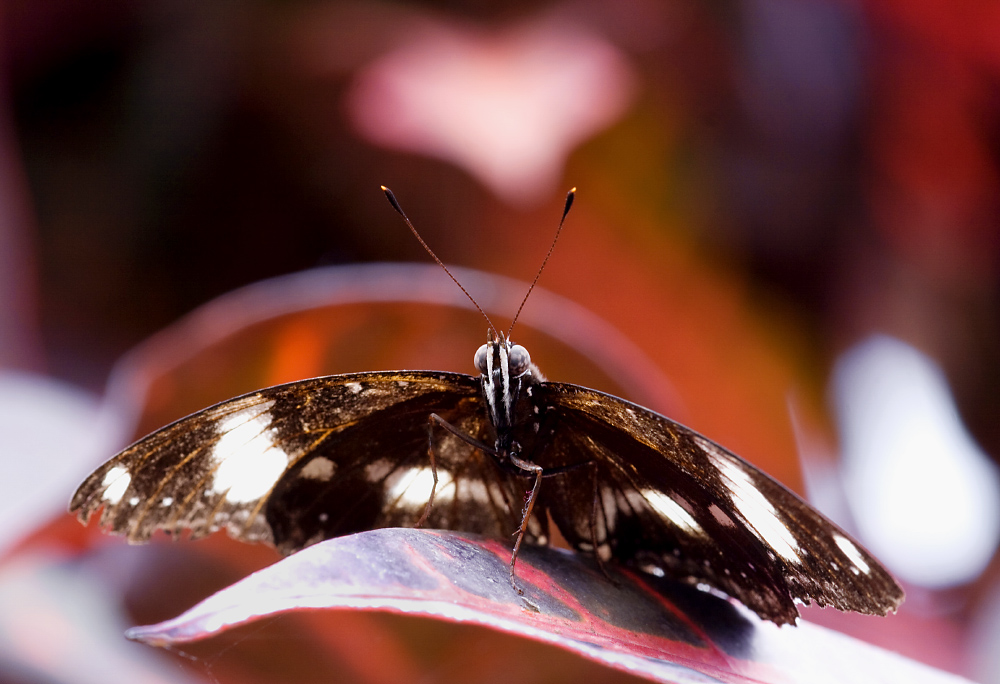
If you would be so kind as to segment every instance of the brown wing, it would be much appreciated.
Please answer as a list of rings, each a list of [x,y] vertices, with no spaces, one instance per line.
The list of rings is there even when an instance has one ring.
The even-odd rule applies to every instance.
[[[692,578],[728,593],[766,619],[779,623],[793,623],[798,614],[794,601],[833,606],[843,610],[882,615],[900,605],[904,592],[886,570],[850,536],[776,481],[736,455],[695,432],[660,415],[615,397],[574,385],[545,382],[537,392],[550,440],[537,459],[546,469],[591,460],[596,464],[546,479],[539,499],[569,542],[579,550],[592,550],[595,535],[599,553],[653,572]],[[596,507],[594,480],[595,471],[597,482]]]
[[[195,538],[223,528],[240,540],[271,542],[285,554],[326,538],[379,527],[414,525],[423,513],[432,481],[427,437],[428,416],[434,411],[472,437],[492,443],[478,379],[463,374],[401,371],[328,376],[272,387],[229,400],[178,421],[133,444],[96,470],[78,489],[69,508],[85,521],[102,505],[101,524],[137,543],[146,540],[158,528],[174,534],[188,528]],[[439,428],[433,438],[439,481],[431,514],[424,526],[507,537],[519,526],[524,484],[499,470],[483,453]],[[543,533],[536,525],[532,538]]]

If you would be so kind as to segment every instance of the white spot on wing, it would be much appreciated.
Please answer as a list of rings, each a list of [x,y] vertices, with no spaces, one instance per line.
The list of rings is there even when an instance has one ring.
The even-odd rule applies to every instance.
[[[489,505],[491,501],[490,495],[486,485],[482,480],[473,478],[462,478],[456,481],[456,489],[462,499],[470,498],[484,505]],[[441,477],[442,473],[439,470],[439,490],[443,480]]]
[[[710,442],[696,437],[698,443],[718,469],[723,483],[729,489],[733,504],[746,519],[752,532],[785,560],[796,563],[801,562],[798,552],[798,543],[790,531],[777,516],[775,508],[754,485],[745,471]]]
[[[267,494],[284,472],[288,464],[288,454],[273,443],[277,432],[270,428],[272,417],[269,411],[274,402],[270,401],[259,405],[251,406],[236,412],[221,420],[218,427],[220,437],[213,447],[211,458],[219,464],[214,474],[212,490],[218,493],[224,493],[227,501],[234,502],[250,502]]]
[[[354,382],[345,383],[345,387],[353,394],[357,394],[361,392],[363,388],[362,383]]]
[[[301,469],[300,474],[301,477],[326,482],[331,480],[336,470],[336,463],[325,457],[320,456],[314,458]]]
[[[365,477],[370,482],[381,482],[394,470],[395,466],[391,460],[382,458],[374,461],[365,466]]]
[[[870,567],[864,559],[859,550],[850,540],[838,534],[834,534],[833,537],[836,544],[847,557],[856,567],[866,574],[870,572]]]
[[[607,487],[600,488],[600,504],[603,508],[604,516],[597,516],[602,527],[606,524],[609,532],[615,529],[617,510],[617,502],[614,491]]]
[[[173,497],[164,497],[161,501],[160,505],[163,507],[167,507],[171,506],[174,500]]]
[[[651,507],[669,520],[683,531],[691,535],[704,536],[705,532],[695,519],[679,504],[667,494],[653,489],[644,489],[641,493]]]
[[[430,466],[409,469],[390,479],[387,492],[388,500],[403,508],[411,508],[415,509],[425,506],[430,498],[433,486],[433,472]],[[452,497],[454,484],[451,474],[438,468],[438,483],[435,495],[436,501]]]
[[[131,476],[125,467],[117,465],[108,470],[103,479],[102,484],[106,488],[102,496],[103,500],[116,504],[120,502],[131,481]]]

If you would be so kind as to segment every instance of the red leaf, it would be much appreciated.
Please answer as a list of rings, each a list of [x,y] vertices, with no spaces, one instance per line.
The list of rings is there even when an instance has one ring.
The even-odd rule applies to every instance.
[[[158,624],[129,630],[128,637],[160,646],[207,638],[241,624],[283,612],[322,609],[356,609],[379,610],[475,624],[553,644],[618,669],[664,682],[705,682],[705,676],[727,682],[909,681],[938,682],[961,680],[839,634],[803,622],[797,627],[778,628],[726,599],[684,583],[609,566],[610,582],[592,559],[558,549],[534,547],[523,549],[517,563],[517,580],[525,595],[519,596],[508,581],[509,544],[451,532],[402,529],[382,529],[329,540],[303,550],[220,591],[178,617]]]

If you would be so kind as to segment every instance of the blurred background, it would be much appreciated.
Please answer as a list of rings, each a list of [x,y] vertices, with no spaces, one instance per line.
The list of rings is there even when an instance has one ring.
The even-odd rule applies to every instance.
[[[444,274],[423,271],[396,290],[390,273],[335,270],[350,263],[429,261],[378,190],[387,184],[444,262],[530,282],[548,247],[568,188],[578,187],[577,201],[541,282],[540,309],[514,332],[549,378],[599,387],[669,414],[763,467],[858,536],[905,584],[909,598],[898,615],[884,620],[813,610],[806,617],[980,682],[1000,682],[1000,489],[995,462],[1000,451],[1000,8],[977,0],[653,0],[486,3],[286,0],[8,0],[0,5],[0,431],[0,548],[7,558],[0,567],[0,680],[22,682],[112,681],[74,669],[77,646],[34,648],[21,620],[38,613],[38,595],[77,638],[92,615],[78,597],[127,589],[130,621],[164,619],[249,568],[274,560],[265,551],[214,539],[156,559],[122,561],[124,550],[61,513],[81,477],[127,442],[186,413],[258,386],[326,373],[395,368],[444,368],[468,373],[485,325],[457,298],[435,294]],[[470,276],[469,288],[503,327],[514,313],[523,286]],[[189,314],[215,298],[256,281],[316,268],[348,276],[266,286]],[[110,615],[107,648],[153,678],[160,666],[111,641],[121,634]],[[364,623],[380,640],[406,639],[378,621]],[[203,675],[168,665],[163,682]],[[147,605],[151,593],[173,596],[170,605]],[[380,678],[356,666],[357,682]]]

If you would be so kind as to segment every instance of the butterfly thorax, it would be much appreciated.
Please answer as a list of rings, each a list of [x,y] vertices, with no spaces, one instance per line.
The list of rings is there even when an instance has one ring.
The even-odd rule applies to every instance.
[[[501,335],[496,338],[491,329],[488,333],[487,343],[481,346],[475,356],[475,365],[479,371],[487,415],[496,435],[495,448],[501,458],[522,446],[516,436],[527,426],[532,411],[528,388],[542,380],[533,364],[527,351],[524,347],[512,343]]]

